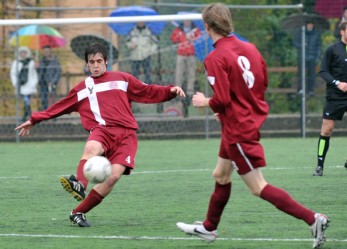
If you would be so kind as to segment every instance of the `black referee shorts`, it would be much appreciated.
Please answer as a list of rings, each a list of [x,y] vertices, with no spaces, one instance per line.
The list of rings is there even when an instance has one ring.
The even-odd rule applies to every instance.
[[[343,100],[331,100],[325,101],[325,103],[323,111],[323,119],[334,120],[342,120],[343,117],[345,112],[347,111],[347,98],[346,100],[342,99]]]

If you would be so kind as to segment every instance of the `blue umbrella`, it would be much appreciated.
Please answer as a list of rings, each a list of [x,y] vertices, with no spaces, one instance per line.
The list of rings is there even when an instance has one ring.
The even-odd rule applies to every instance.
[[[194,45],[195,53],[196,57],[201,61],[205,61],[204,60],[209,53],[213,50],[214,50],[213,43],[213,42],[206,33],[207,32],[203,32],[203,33],[198,39],[194,41]],[[234,32],[230,34],[237,36],[236,37],[241,40],[247,42],[249,41],[245,38]]]
[[[133,5],[133,6],[120,7],[114,10],[110,15],[110,17],[119,17],[140,16],[146,16],[159,15],[158,12],[151,8],[147,7]],[[109,25],[117,34],[122,35],[128,35],[134,27],[135,27],[136,23],[109,23]],[[146,22],[147,27],[149,28],[154,35],[159,35],[165,27],[166,26],[166,22]]]

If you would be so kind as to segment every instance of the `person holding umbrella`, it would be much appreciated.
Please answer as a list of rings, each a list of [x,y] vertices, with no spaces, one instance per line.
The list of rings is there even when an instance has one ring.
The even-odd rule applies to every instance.
[[[139,78],[140,74],[140,68],[142,67],[144,71],[145,77],[145,83],[149,84],[153,82],[151,82],[151,55],[157,53],[158,43],[158,38],[154,35],[153,35],[151,31],[144,22],[137,22],[136,26],[131,31],[127,38],[126,44],[130,51],[130,55],[132,66],[132,73],[135,77]]]
[[[315,83],[316,71],[316,67],[321,54],[321,45],[322,43],[321,38],[321,34],[315,29],[315,25],[313,21],[307,19],[306,24],[305,35],[306,39],[305,46],[305,69],[306,69],[304,73],[307,75],[306,92],[309,96],[314,96]],[[294,40],[294,45],[297,49],[298,69],[298,92],[302,93],[301,85],[303,73],[302,70],[302,33],[299,29]]]
[[[171,38],[172,43],[177,44],[176,72],[175,73],[175,81],[178,86],[182,86],[184,77],[186,74],[187,84],[187,94],[188,98],[194,94],[196,77],[196,58],[194,45],[194,41],[198,39],[202,34],[200,29],[194,25],[191,20],[186,20],[172,31]]]
[[[92,75],[77,84],[66,97],[51,106],[45,111],[33,113],[29,120],[15,128],[21,136],[28,135],[33,126],[43,121],[55,118],[59,116],[73,112],[79,112],[82,125],[89,133],[89,137],[77,168],[77,174],[69,177],[62,176],[60,180],[65,190],[72,194],[78,201],[83,201],[73,209],[69,217],[71,221],[81,227],[89,227],[90,223],[86,219],[85,214],[100,204],[113,188],[123,175],[129,175],[135,166],[135,158],[138,143],[136,133],[138,125],[131,110],[131,102],[150,103],[156,103],[168,101],[178,96],[185,97],[185,93],[180,87],[171,85],[163,86],[153,84],[148,85],[128,73],[107,71],[108,53],[106,47],[100,44],[94,43],[85,49],[85,61]],[[111,175],[102,183],[95,185],[86,197],[88,182],[83,173],[83,169],[87,159],[97,155],[107,157],[112,164]]]
[[[19,92],[22,98],[24,105],[24,110],[22,120],[23,122],[29,118],[31,114],[31,95],[36,93],[37,89],[38,80],[38,76],[36,70],[34,61],[31,57],[31,52],[29,48],[25,46],[23,46],[18,49],[17,59],[13,61],[10,72],[10,76],[12,84],[15,88],[16,92],[19,88]]]
[[[49,45],[45,45],[42,50],[43,55],[40,61],[37,65],[37,69],[39,77],[39,83],[41,99],[42,104],[41,109],[43,110],[47,109],[48,105],[48,93],[52,93],[52,97],[56,97],[56,91],[58,83],[61,77],[62,72],[60,63],[56,56],[52,53],[52,47]]]

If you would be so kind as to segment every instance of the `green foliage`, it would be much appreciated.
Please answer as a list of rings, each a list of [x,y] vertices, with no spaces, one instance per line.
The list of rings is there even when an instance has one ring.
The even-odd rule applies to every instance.
[[[244,8],[231,8],[235,31],[256,45],[264,57],[269,68],[292,67],[297,66],[297,52],[293,45],[292,38],[281,25],[281,20],[291,14],[298,13],[299,9],[281,9],[271,8],[267,9],[259,8],[254,9]],[[164,52],[163,51],[161,61],[159,56],[153,56],[153,69],[157,72],[154,76],[153,81],[157,82],[168,83],[172,83],[175,67],[175,52],[173,48],[172,50]],[[271,113],[277,113],[298,112],[300,105],[300,98],[294,98],[288,94],[277,93],[277,94],[267,94],[267,99],[271,105]],[[0,94],[1,98],[0,115],[4,116],[13,115],[14,109],[9,107],[14,106],[13,90],[8,77],[8,69],[3,68],[1,72]],[[304,3],[304,12],[312,13],[315,0],[225,0],[220,2],[222,2],[228,5],[292,5]],[[296,73],[269,73],[269,88],[296,88],[297,77]],[[118,37],[120,46],[118,48],[120,53],[119,64],[120,69],[126,71],[131,71],[126,47],[122,45],[126,38],[122,36]],[[172,14],[182,10],[201,11],[204,7],[170,7],[157,5],[156,8],[160,14]],[[324,33],[322,37],[323,41],[322,53],[332,43],[336,40],[333,34],[334,26],[337,20],[333,19],[330,20],[331,27],[329,31]],[[160,47],[165,48],[172,45],[169,36],[174,26],[168,25],[160,37]],[[6,65],[8,61],[12,61],[13,54],[4,51],[6,41],[4,38],[0,47],[1,60],[2,65]],[[4,13],[8,6],[14,3],[10,1],[1,1],[1,6],[0,13],[3,17],[3,19],[14,18],[14,12],[8,13]],[[198,69],[197,79],[200,83],[199,89],[204,89],[206,81],[203,67],[199,63]],[[25,3],[42,7],[53,6],[56,0],[42,1],[32,1],[24,1]],[[205,4],[217,2],[212,0],[202,0],[198,1],[184,0],[180,0],[176,3],[188,4],[193,3]],[[142,1],[136,0],[123,0],[118,2],[120,6],[124,6],[136,4],[141,5]],[[41,17],[39,12],[25,12],[25,18],[30,18]],[[172,3],[172,1],[166,0],[152,1],[154,3]],[[67,50],[63,50],[65,58],[73,53]],[[162,63],[166,63],[165,70],[160,71]],[[164,56],[170,57],[170,62],[165,62]],[[64,61],[61,66],[65,67]],[[1,33],[5,37],[5,32]]]
[[[14,97],[14,89],[10,80],[9,74],[9,70],[5,68],[4,67],[1,71],[2,75],[6,75],[8,77],[3,77],[3,79],[1,79],[0,88],[0,97],[1,95],[0,102],[1,100],[0,109],[0,114],[3,116],[15,116],[15,108],[10,108],[16,106],[16,102]]]

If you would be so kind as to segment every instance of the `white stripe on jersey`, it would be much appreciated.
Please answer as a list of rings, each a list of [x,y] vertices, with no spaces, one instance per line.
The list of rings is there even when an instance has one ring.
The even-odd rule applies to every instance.
[[[245,160],[247,164],[251,170],[254,170],[254,168],[249,160],[246,155],[245,155],[243,150],[240,144],[238,143],[236,144],[238,149],[242,156]]]
[[[96,93],[101,92],[118,89],[127,92],[128,82],[122,81],[114,81],[106,82],[95,85],[93,78],[89,77],[85,79],[85,82],[86,88],[81,90],[77,93],[78,98],[78,102],[88,97],[89,99],[91,111],[92,111],[94,115],[96,120],[99,124],[106,125],[106,122],[101,116],[99,105]]]
[[[86,79],[86,83],[89,78],[93,81],[92,83],[93,87],[94,88],[88,89],[88,88],[87,82],[86,84],[87,88],[83,89],[77,93],[78,99],[78,101],[80,101],[87,97],[94,92],[100,92],[117,89],[122,91],[127,92],[128,84],[128,82],[122,81],[114,81],[106,82],[95,85],[93,79],[90,77],[89,77]]]
[[[211,86],[212,84],[212,87],[215,83],[215,77],[213,76],[207,76],[207,78]]]

